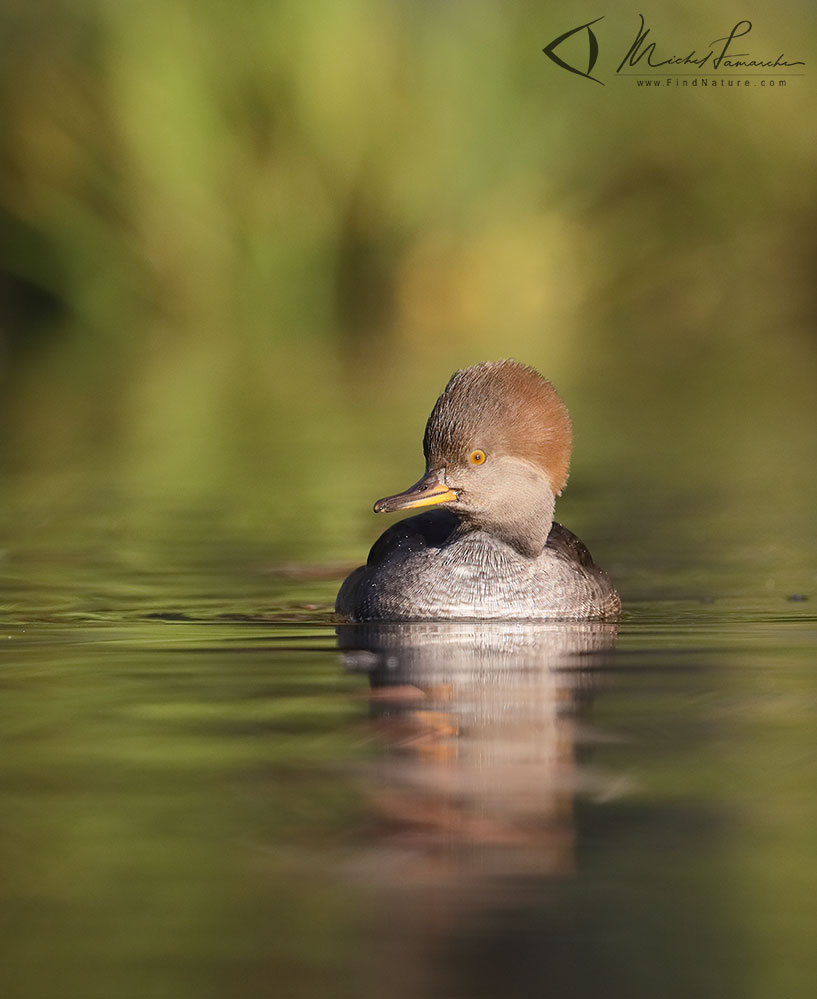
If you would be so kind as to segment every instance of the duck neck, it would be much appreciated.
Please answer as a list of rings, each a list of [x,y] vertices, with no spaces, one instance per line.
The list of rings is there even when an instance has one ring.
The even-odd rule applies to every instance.
[[[467,510],[461,514],[464,531],[481,530],[511,547],[524,557],[534,559],[541,555],[553,523],[555,497],[552,491],[539,489],[534,495],[518,498],[519,502],[508,508],[492,511],[482,511],[471,514]]]

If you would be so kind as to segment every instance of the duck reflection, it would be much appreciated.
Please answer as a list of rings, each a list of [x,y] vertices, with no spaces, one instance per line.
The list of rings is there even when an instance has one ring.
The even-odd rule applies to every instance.
[[[340,626],[337,636],[347,669],[366,672],[369,676],[372,720],[385,748],[369,783],[381,827],[376,840],[381,859],[386,848],[391,870],[397,860],[403,876],[432,879],[438,884],[454,877],[461,888],[476,875],[500,882],[509,876],[568,875],[574,868],[573,796],[585,780],[576,763],[577,725],[618,635],[615,623],[446,622],[380,623]]]

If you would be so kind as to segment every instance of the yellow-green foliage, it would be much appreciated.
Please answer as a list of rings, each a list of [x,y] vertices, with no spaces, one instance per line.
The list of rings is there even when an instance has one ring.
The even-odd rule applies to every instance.
[[[579,431],[574,471],[626,467],[649,479],[683,468],[685,479],[773,483],[811,457],[815,368],[814,279],[817,153],[809,77],[790,79],[785,89],[638,91],[633,80],[612,79],[613,50],[625,48],[637,28],[636,15],[612,12],[597,26],[608,79],[604,88],[554,68],[540,49],[587,14],[583,5],[463,3],[129,0],[10,0],[0,16],[0,211],[5,234],[2,267],[5,313],[0,331],[4,465],[46,506],[72,484],[102,479],[135,508],[220,498],[286,534],[305,517],[322,538],[338,530],[337,505],[356,508],[419,470],[419,435],[430,403],[454,366],[511,354],[540,367],[567,397]],[[660,4],[650,14],[655,37],[700,45],[746,15],[733,6]],[[786,16],[756,16],[754,46],[808,59],[817,35],[808,5],[791,2]]]

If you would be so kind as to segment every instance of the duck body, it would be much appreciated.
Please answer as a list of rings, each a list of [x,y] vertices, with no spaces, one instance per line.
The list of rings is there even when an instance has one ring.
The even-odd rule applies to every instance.
[[[569,413],[553,386],[533,369],[512,361],[487,362],[454,373],[434,406],[423,437],[427,472],[407,491],[377,501],[374,512],[392,512],[437,504],[441,508],[402,520],[385,531],[372,548],[366,565],[356,570],[342,583],[335,610],[343,619],[355,621],[484,618],[578,620],[616,618],[620,611],[620,600],[608,576],[594,562],[579,538],[553,520],[555,500],[567,481],[572,435]]]
[[[563,620],[616,619],[622,605],[610,579],[593,561],[587,548],[574,534],[554,521],[541,554],[532,559],[483,531],[470,529],[451,511],[438,510],[407,518],[390,527],[373,546],[366,565],[355,570],[343,583],[336,602],[336,613],[354,621],[448,619],[544,619]]]

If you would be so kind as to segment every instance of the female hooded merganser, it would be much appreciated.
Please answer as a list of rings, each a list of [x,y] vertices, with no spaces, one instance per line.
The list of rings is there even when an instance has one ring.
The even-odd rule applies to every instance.
[[[444,508],[404,519],[386,530],[372,548],[366,566],[359,567],[342,583],[335,610],[344,619],[357,621],[474,618],[517,619],[613,619],[619,615],[621,602],[607,574],[596,565],[581,540],[553,520],[555,500],[567,482],[572,436],[569,412],[552,385],[535,370],[511,360],[484,363],[455,372],[433,407],[424,435],[425,475],[407,491],[376,501],[374,512],[391,512],[437,504]]]

